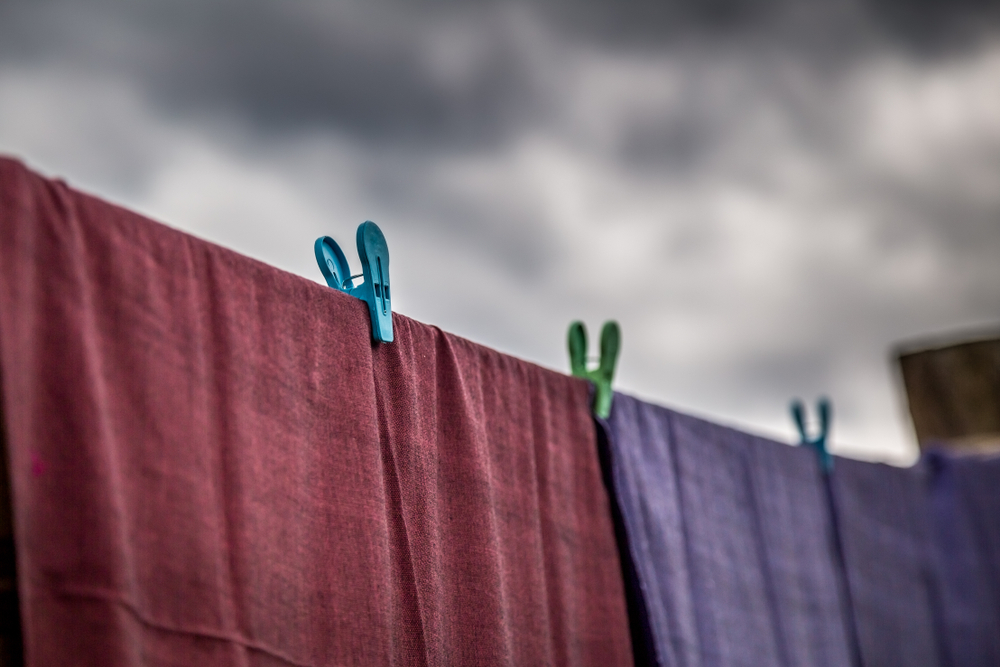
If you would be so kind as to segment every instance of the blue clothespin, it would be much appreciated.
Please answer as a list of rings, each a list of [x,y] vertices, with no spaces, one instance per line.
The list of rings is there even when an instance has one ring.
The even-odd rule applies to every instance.
[[[827,449],[827,443],[830,425],[830,419],[832,410],[829,400],[825,398],[820,398],[817,404],[819,416],[819,434],[814,438],[808,438],[805,421],[805,409],[803,403],[797,399],[792,402],[791,407],[792,415],[800,434],[800,445],[812,447],[816,451],[824,473],[829,473],[833,467],[833,458]]]
[[[602,329],[600,344],[601,355],[597,369],[587,370],[587,337],[585,325],[579,321],[574,321],[570,326],[568,333],[568,345],[572,375],[590,380],[595,388],[593,410],[596,415],[604,419],[609,418],[613,395],[612,383],[620,346],[620,328],[616,321],[606,321]]]
[[[331,237],[325,236],[316,240],[314,248],[317,261],[329,286],[361,299],[368,304],[372,326],[372,336],[375,341],[393,342],[391,298],[389,276],[389,253],[384,235],[375,223],[367,220],[358,227],[356,237],[357,247],[362,266],[362,274],[352,276],[345,255],[337,243]],[[363,276],[365,281],[359,285],[354,284],[354,279]]]

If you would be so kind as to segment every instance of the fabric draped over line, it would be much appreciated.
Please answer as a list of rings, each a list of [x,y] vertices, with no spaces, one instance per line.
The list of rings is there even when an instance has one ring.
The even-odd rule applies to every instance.
[[[180,233],[31,173],[18,162],[0,159],[0,356],[16,525],[19,584],[27,665],[452,665],[481,664],[624,665],[632,663],[625,599],[607,494],[602,484],[585,382],[545,370],[395,314],[396,343],[373,346],[363,302]]]
[[[929,667],[942,665],[941,642],[934,618],[938,582],[932,559],[932,546],[927,513],[923,466],[908,468],[837,458],[831,480],[839,515],[847,578],[853,600],[861,654],[865,667]]]
[[[607,424],[613,485],[628,536],[627,551],[634,563],[659,664],[683,667],[849,665],[849,653],[830,542],[829,520],[814,454],[717,425],[616,393]]]
[[[948,667],[983,665],[1000,665],[1000,458],[955,458],[935,452],[927,457],[931,532],[935,549],[931,556],[939,577],[938,615],[939,631],[944,640],[942,644],[943,663]]]
[[[1000,458],[951,456],[944,453],[930,453],[916,467],[904,468],[838,458],[832,479],[836,501],[840,510],[846,569],[854,601],[862,654],[866,666],[907,667],[976,667],[1000,664]]]
[[[813,450],[784,445],[717,425],[617,393],[601,441],[620,520],[619,540],[626,570],[634,573],[640,632],[635,632],[637,653],[662,666],[796,665],[879,667],[978,667],[1000,663],[1000,459],[953,458],[939,453],[909,469],[837,457],[827,485]]]

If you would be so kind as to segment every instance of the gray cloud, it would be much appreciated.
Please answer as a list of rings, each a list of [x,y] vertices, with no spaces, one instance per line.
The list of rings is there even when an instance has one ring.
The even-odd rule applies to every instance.
[[[409,140],[425,146],[470,145],[496,142],[535,116],[532,65],[520,50],[506,14],[498,7],[495,16],[440,25],[412,8],[362,4],[235,2],[216,2],[125,5],[112,2],[16,4],[6,9],[2,42],[7,59],[39,60],[56,59],[85,68],[119,72],[139,85],[163,108],[179,113],[208,110],[229,111],[267,131],[298,131],[310,127],[337,127],[371,141],[396,143]]]
[[[550,62],[540,62],[536,46],[522,36],[534,26],[552,40],[634,52],[722,49],[732,52],[790,51],[819,70],[852,61],[875,49],[901,44],[920,52],[973,43],[997,25],[998,9],[986,0],[904,2],[899,0],[848,1],[734,0],[597,3],[547,2],[529,6],[497,1],[470,3],[435,1],[408,3],[380,1],[336,3],[216,0],[212,2],[122,3],[109,0],[8,0],[0,9],[0,52],[5,60],[52,61],[119,73],[145,89],[161,107],[183,113],[214,108],[229,111],[267,130],[296,130],[314,126],[337,127],[377,142],[414,141],[426,147],[493,145],[510,140],[527,126],[552,118]],[[655,134],[663,151],[683,157],[697,153],[699,126],[680,122]]]
[[[205,237],[317,280],[310,244],[319,233],[350,239],[357,221],[374,217],[390,238],[399,310],[514,354],[563,369],[563,329],[572,318],[619,317],[625,329],[621,387],[718,418],[787,434],[786,399],[830,392],[838,404],[838,432],[859,449],[900,457],[907,450],[886,354],[895,341],[956,327],[990,324],[1000,310],[1000,195],[999,36],[991,3],[793,2],[784,0],[591,3],[313,2],[114,3],[109,0],[10,0],[0,6],[0,150],[20,152],[35,165]]]

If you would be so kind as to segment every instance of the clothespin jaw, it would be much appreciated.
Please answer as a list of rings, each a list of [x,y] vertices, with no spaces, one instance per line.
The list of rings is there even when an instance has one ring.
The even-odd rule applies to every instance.
[[[609,417],[613,395],[612,384],[620,347],[620,327],[614,320],[605,322],[602,330],[600,344],[600,357],[597,369],[587,370],[587,335],[585,325],[579,321],[575,321],[570,325],[568,333],[568,345],[572,375],[590,380],[594,384],[595,392],[593,409],[595,415],[604,418]]]
[[[833,458],[827,449],[827,443],[830,426],[831,406],[829,400],[825,398],[820,398],[817,405],[819,416],[819,434],[814,438],[810,438],[807,434],[804,404],[799,400],[794,400],[791,405],[791,412],[800,434],[800,444],[812,447],[817,453],[822,468],[825,473],[829,473],[833,467]]]
[[[345,256],[339,245],[329,235],[317,239],[314,245],[316,259],[329,287],[342,291],[347,291],[354,286],[349,271],[349,266]]]
[[[358,227],[356,238],[357,247],[362,266],[362,275],[352,276],[345,256],[339,245],[330,237],[320,237],[314,244],[316,259],[329,286],[361,299],[368,304],[372,326],[372,336],[375,341],[393,342],[391,298],[389,275],[389,254],[384,235],[375,223],[367,220]],[[357,286],[354,279],[362,276],[365,280]]]
[[[391,299],[389,276],[389,254],[384,235],[375,223],[368,221],[358,227],[356,240],[359,256],[361,260],[364,279],[365,293],[361,298],[368,302],[372,321],[373,337],[382,342],[393,342]]]
[[[587,335],[585,325],[579,321],[575,321],[571,323],[568,333],[568,347],[570,358],[571,374],[576,377],[587,377],[586,359],[587,345]]]

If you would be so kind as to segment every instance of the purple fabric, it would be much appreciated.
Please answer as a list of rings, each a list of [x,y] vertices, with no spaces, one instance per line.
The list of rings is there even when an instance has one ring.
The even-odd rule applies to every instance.
[[[846,666],[850,661],[831,539],[829,516],[814,453],[725,428],[617,393],[607,425],[613,486],[626,529],[629,553],[635,568],[660,666],[690,667],[785,665]]]
[[[839,526],[848,578],[852,596],[862,659],[866,667],[935,667],[941,664],[941,648],[937,639],[934,606],[935,593],[923,469],[919,467],[907,468],[836,458],[831,480],[839,517]]]
[[[950,667],[971,667],[983,665],[1000,665],[1000,458],[955,458],[935,452],[924,459],[930,474],[929,493],[939,595],[939,624],[946,664]]]

